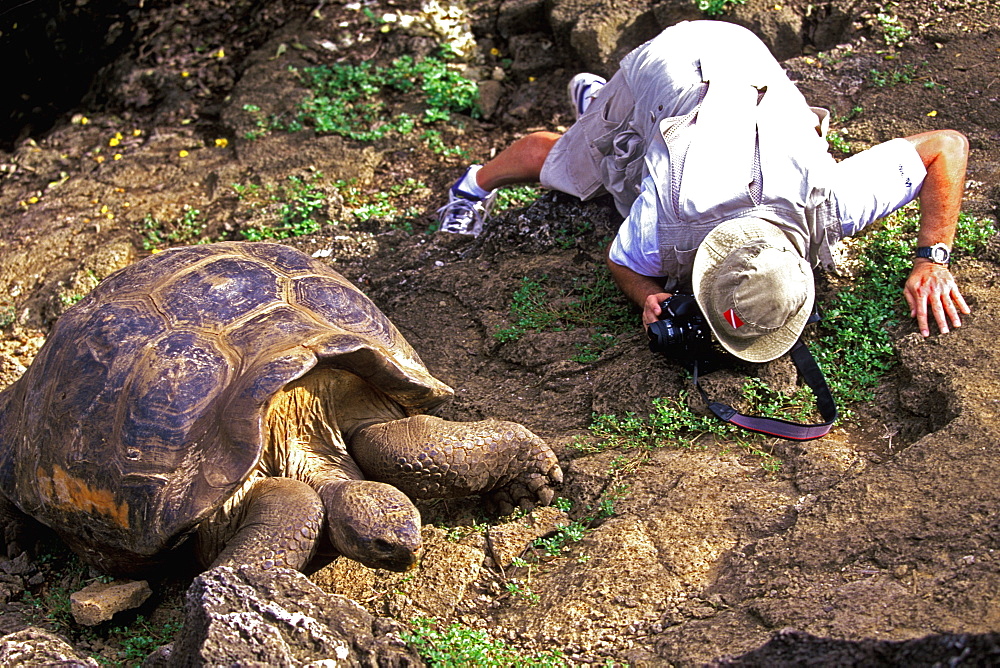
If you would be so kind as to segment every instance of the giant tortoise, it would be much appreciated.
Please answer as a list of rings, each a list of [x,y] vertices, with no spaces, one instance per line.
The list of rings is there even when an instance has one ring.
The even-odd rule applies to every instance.
[[[452,389],[432,376],[401,334],[366,296],[323,262],[280,244],[222,243],[176,249],[156,254],[115,273],[60,318],[37,357],[23,377],[0,394],[0,487],[7,512],[23,512],[50,527],[89,564],[114,574],[136,574],[148,569],[191,535],[203,565],[248,563],[302,569],[316,555],[345,555],[372,567],[403,570],[413,565],[421,545],[419,513],[409,498],[444,498],[484,493],[505,504],[548,503],[563,475],[554,454],[543,441],[520,424],[499,421],[451,422],[426,414],[452,397]]]

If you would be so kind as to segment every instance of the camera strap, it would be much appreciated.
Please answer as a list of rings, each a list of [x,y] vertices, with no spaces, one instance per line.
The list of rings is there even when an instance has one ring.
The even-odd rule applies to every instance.
[[[712,402],[699,383],[698,362],[694,361],[693,382],[709,409],[724,422],[734,424],[750,431],[797,441],[812,440],[826,435],[830,430],[838,415],[837,407],[824,376],[810,351],[800,338],[793,346],[789,353],[799,373],[814,393],[818,410],[825,422],[817,424],[800,424],[776,418],[745,415],[740,413],[730,406],[717,402]]]

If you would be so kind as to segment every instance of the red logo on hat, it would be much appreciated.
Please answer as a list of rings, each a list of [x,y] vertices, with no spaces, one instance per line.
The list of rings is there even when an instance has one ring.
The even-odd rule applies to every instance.
[[[738,328],[744,325],[744,323],[739,317],[736,313],[734,309],[731,308],[723,314],[724,319],[734,328]]]

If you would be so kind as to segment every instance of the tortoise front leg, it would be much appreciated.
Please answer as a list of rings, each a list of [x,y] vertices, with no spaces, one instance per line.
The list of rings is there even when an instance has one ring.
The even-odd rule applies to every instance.
[[[352,437],[349,444],[352,456],[369,478],[389,483],[415,498],[448,498],[487,493],[502,507],[550,503],[554,495],[552,486],[562,482],[562,473],[555,455],[542,439],[520,424],[493,420],[467,423],[447,421],[433,416],[420,415],[360,428]]]
[[[309,562],[315,552],[324,521],[324,506],[317,492],[305,483],[292,478],[259,478],[247,491],[237,508],[219,514],[200,524],[197,536],[199,557],[203,564],[238,566],[244,564],[256,565],[265,570],[276,567],[300,570]]]

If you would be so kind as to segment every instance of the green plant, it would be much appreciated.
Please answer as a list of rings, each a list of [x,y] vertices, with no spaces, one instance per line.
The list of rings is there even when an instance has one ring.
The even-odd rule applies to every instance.
[[[654,411],[645,419],[630,411],[622,416],[604,414],[594,414],[589,429],[591,435],[599,440],[599,445],[583,439],[576,440],[573,448],[585,453],[602,451],[613,448],[630,449],[641,448],[647,449],[668,446],[693,447],[704,435],[711,434],[720,439],[728,439],[735,436],[735,427],[722,422],[713,416],[697,415],[689,409],[686,402],[687,392],[682,390],[677,397],[657,397],[652,400]]]
[[[386,67],[363,63],[355,65],[339,64],[304,68],[297,73],[311,92],[298,106],[298,112],[290,121],[283,123],[273,122],[272,126],[294,131],[310,126],[319,134],[334,134],[360,141],[372,141],[391,134],[409,134],[418,124],[429,125],[448,120],[452,112],[466,113],[473,117],[479,117],[477,84],[451,68],[445,59],[432,57],[417,59],[402,55]],[[425,106],[419,118],[393,110],[390,102],[398,93],[416,93]],[[432,147],[444,150],[439,136],[429,135],[424,138]]]
[[[470,156],[467,151],[459,146],[447,146],[442,138],[442,134],[439,130],[429,129],[422,133],[421,138],[434,154],[445,156],[456,157],[466,159]]]
[[[535,540],[534,546],[541,548],[544,552],[550,556],[558,556],[568,549],[568,544],[582,540],[585,535],[586,528],[583,522],[577,521],[558,527],[553,535],[541,538]]]
[[[16,309],[14,304],[6,300],[0,300],[0,329],[4,329],[12,324],[16,321]]]
[[[233,189],[239,200],[254,212],[257,218],[263,218],[266,223],[240,228],[240,234],[245,240],[258,241],[269,239],[283,239],[316,233],[326,221],[319,219],[326,206],[326,196],[318,184],[322,177],[322,173],[316,173],[309,179],[291,174],[283,184],[264,187],[254,184],[233,184]]]
[[[242,108],[250,117],[254,125],[254,129],[248,131],[244,134],[244,138],[251,140],[257,139],[267,134],[271,126],[261,109],[258,105],[250,104],[245,104]]]
[[[546,291],[542,283],[523,276],[520,286],[514,292],[510,309],[510,314],[515,320],[509,327],[496,330],[493,337],[502,342],[516,341],[530,329],[543,330],[559,320],[558,312],[549,307]]]
[[[915,79],[917,67],[908,63],[888,71],[880,71],[876,69],[871,69],[869,75],[869,81],[872,86],[878,88],[891,87],[901,83],[906,84],[910,83]]]
[[[979,218],[963,213],[959,214],[956,231],[956,235],[953,245],[958,261],[963,257],[977,255],[986,249],[988,243],[997,233],[997,228],[992,220],[985,218]]]
[[[761,465],[766,471],[780,470],[780,461],[757,446],[765,440],[764,436],[744,431],[734,425],[720,421],[713,415],[700,415],[693,412],[687,404],[687,391],[681,391],[678,396],[653,398],[653,412],[644,418],[630,411],[624,415],[594,414],[589,430],[596,443],[589,439],[577,438],[573,445],[576,450],[586,453],[600,452],[611,448],[632,449],[649,449],[661,447],[693,447],[705,436],[710,435],[721,441],[735,443],[762,460]],[[812,394],[806,387],[791,398],[768,389],[759,379],[748,379],[742,390],[743,411],[765,416],[796,420],[807,414],[802,407],[813,404],[805,398]]]
[[[567,668],[570,664],[559,651],[549,651],[526,657],[501,640],[492,638],[484,631],[471,629],[455,623],[445,629],[440,629],[438,623],[431,619],[419,617],[411,621],[412,630],[401,634],[404,641],[412,644],[428,664],[433,668],[528,668]]]
[[[516,579],[511,579],[504,585],[507,592],[516,598],[520,598],[531,604],[537,604],[540,600],[540,595],[535,592],[526,584]]]
[[[46,537],[41,545],[36,561],[52,573],[58,573],[58,577],[48,578],[36,589],[25,591],[22,600],[27,603],[26,614],[33,624],[45,624],[58,633],[72,637],[79,628],[72,616],[71,609],[70,595],[97,578],[89,578],[89,568],[76,554],[72,552],[62,543],[53,538]]]
[[[804,422],[813,418],[815,410],[815,396],[809,386],[804,386],[792,394],[777,391],[769,387],[762,379],[751,377],[745,381],[741,391],[743,401],[760,415],[780,417],[787,420],[798,422]]]
[[[118,640],[120,647],[117,658],[121,664],[130,666],[142,664],[143,660],[155,649],[171,641],[180,631],[183,625],[181,621],[177,620],[168,621],[160,625],[153,625],[140,614],[128,627],[115,627],[109,630],[109,637]]]
[[[863,113],[863,107],[859,106],[853,106],[847,113],[834,117],[834,122],[841,125],[845,124],[855,119]]]
[[[395,202],[400,199],[426,189],[425,184],[412,178],[407,178],[401,183],[393,185],[386,189],[369,192],[362,191],[354,180],[336,180],[333,185],[341,194],[345,207],[357,222],[381,221],[388,222],[390,227],[403,229],[408,232],[413,232],[413,221],[418,220],[422,212],[417,206],[401,210]]]
[[[852,154],[851,144],[842,137],[839,131],[834,130],[829,132],[828,132],[826,137],[830,147],[839,152],[845,154]]]
[[[143,245],[145,250],[152,250],[171,245],[184,245],[209,243],[213,241],[205,235],[207,223],[198,219],[202,212],[188,205],[184,205],[181,216],[172,221],[162,221],[150,214],[143,218],[143,228],[146,236]]]
[[[66,633],[73,628],[74,623],[71,612],[70,596],[74,590],[60,585],[46,586],[39,595],[29,591],[24,594],[23,600],[33,612],[32,618],[35,623],[44,621],[50,624],[61,632]]]
[[[181,628],[182,622],[178,619],[172,619],[156,625],[139,614],[126,624],[112,625],[107,623],[92,627],[83,627],[73,619],[70,595],[93,582],[111,583],[114,579],[106,575],[92,576],[89,567],[63,544],[53,539],[45,539],[36,560],[47,572],[58,575],[48,578],[34,591],[26,591],[22,597],[27,618],[33,625],[41,625],[75,642],[99,643],[109,648],[97,659],[102,665],[117,666],[138,666],[156,648],[171,641]],[[129,613],[121,613],[127,618]]]
[[[901,46],[908,40],[911,35],[911,31],[902,24],[897,16],[889,13],[890,9],[893,5],[890,5],[878,12],[875,18],[876,25],[879,31],[882,35],[884,41],[887,46],[897,48]]]
[[[587,507],[588,513],[583,517],[568,524],[559,526],[549,535],[538,538],[533,542],[533,546],[540,549],[546,554],[551,557],[559,556],[570,550],[570,545],[583,539],[590,528],[600,521],[614,515],[614,505],[625,493],[625,488],[621,486],[613,486],[610,491],[602,494],[596,508]],[[569,512],[573,504],[569,499],[559,498],[556,505],[565,512]]]
[[[725,13],[733,6],[746,4],[746,0],[694,0],[700,10],[709,16],[719,16]]]
[[[630,315],[608,273],[601,271],[593,281],[575,279],[570,287],[551,290],[545,285],[549,277],[543,276],[540,281],[524,277],[512,297],[510,312],[512,321],[509,326],[496,329],[493,337],[502,342],[515,341],[529,331],[562,331],[581,327],[595,330],[588,343],[578,346],[579,352],[570,359],[586,364],[596,359],[602,351],[614,344],[615,337],[633,326]]]
[[[513,208],[526,206],[536,200],[540,195],[542,191],[540,187],[527,185],[515,186],[504,187],[498,190],[497,197],[494,207],[494,212],[501,212]]]

